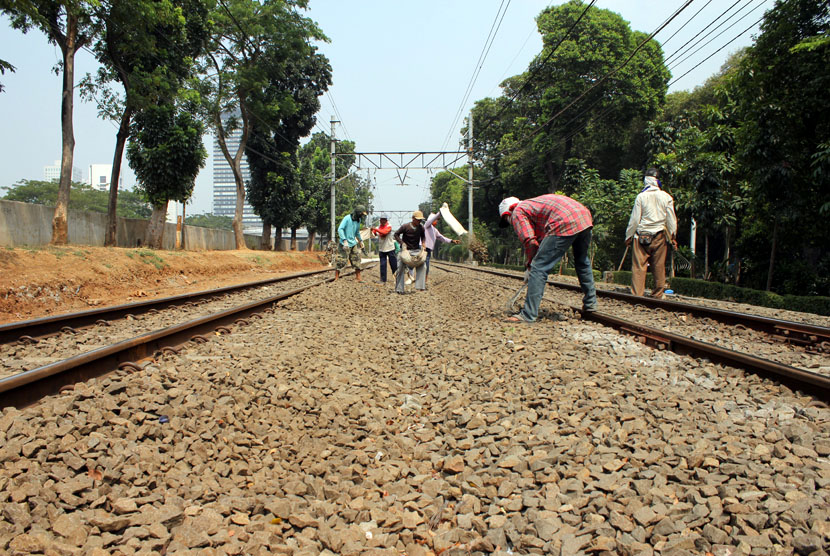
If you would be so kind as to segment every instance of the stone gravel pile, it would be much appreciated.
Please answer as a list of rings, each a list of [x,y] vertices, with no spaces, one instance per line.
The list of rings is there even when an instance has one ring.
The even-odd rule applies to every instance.
[[[726,324],[707,318],[699,318],[689,314],[657,308],[649,308],[643,305],[601,297],[599,301],[599,310],[613,316],[674,333],[728,349],[752,355],[830,377],[830,351],[822,351],[820,347],[809,348],[777,339],[766,333],[748,328]],[[549,317],[556,312],[571,314],[570,307],[581,307],[582,293],[548,286],[545,289],[542,318]],[[471,279],[488,281],[499,284],[508,289],[516,289],[518,281],[485,274],[452,266],[453,271],[459,272]],[[801,318],[794,320],[820,326],[825,326],[827,318],[800,313]],[[729,310],[746,311],[749,307],[736,308],[732,302]],[[521,309],[524,297],[517,299],[516,309]],[[699,304],[697,299],[683,299],[688,304]],[[564,277],[555,276],[557,281]]]
[[[313,275],[221,294],[208,298],[199,299],[159,310],[155,309],[123,318],[105,322],[71,332],[65,332],[31,341],[0,344],[0,379],[100,348],[156,330],[182,323],[258,300],[267,298],[321,281],[327,275]]]
[[[303,293],[226,334],[150,361],[142,371],[117,373],[47,399],[25,410],[5,409],[0,416],[0,552],[66,554],[447,554],[825,554],[830,545],[830,410],[773,383],[720,366],[653,350],[569,313],[528,326],[502,323],[500,309],[509,292],[433,269],[428,291],[400,296],[389,287],[347,279]]]

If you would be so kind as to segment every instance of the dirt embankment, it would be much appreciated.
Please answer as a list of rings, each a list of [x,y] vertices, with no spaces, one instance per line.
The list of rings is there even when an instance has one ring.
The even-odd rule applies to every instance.
[[[123,303],[140,299],[167,296],[263,279],[281,274],[323,268],[326,262],[320,252],[202,251],[157,251],[146,249],[133,249],[78,246],[35,248],[0,248],[0,323],[29,319],[43,316]]]

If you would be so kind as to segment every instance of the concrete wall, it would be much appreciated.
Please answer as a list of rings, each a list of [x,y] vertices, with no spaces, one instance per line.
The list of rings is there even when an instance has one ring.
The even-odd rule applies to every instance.
[[[14,247],[47,245],[51,240],[54,207],[12,201],[0,200],[0,246]],[[70,210],[68,218],[68,240],[70,244],[80,245],[103,246],[106,226],[106,214]],[[232,231],[189,226],[185,226],[185,248],[189,250],[230,250],[235,249],[234,235]],[[143,245],[148,224],[148,220],[119,218],[117,220],[116,242],[118,247],[135,247]],[[176,224],[167,223],[163,238],[163,248],[167,250],[175,249]],[[252,249],[259,249],[260,236],[245,234],[246,245]]]

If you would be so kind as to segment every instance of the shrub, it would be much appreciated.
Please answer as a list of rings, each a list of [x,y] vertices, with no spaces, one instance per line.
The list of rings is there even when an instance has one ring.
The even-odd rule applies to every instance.
[[[733,285],[681,277],[668,278],[672,290],[678,294],[694,297],[731,301],[772,308],[812,313],[821,315],[830,316],[830,297],[810,296],[781,295],[771,292],[739,287]],[[626,285],[631,285],[631,272],[627,271],[612,272],[612,283]],[[648,288],[653,288],[653,276],[648,273],[646,284]]]

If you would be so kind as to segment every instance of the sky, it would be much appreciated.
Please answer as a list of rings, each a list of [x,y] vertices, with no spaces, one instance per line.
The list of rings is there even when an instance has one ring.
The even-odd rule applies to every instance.
[[[322,98],[315,131],[330,132],[332,118],[340,121],[335,128],[335,138],[355,141],[357,152],[409,152],[458,150],[464,119],[477,100],[501,95],[499,84],[508,77],[522,73],[543,45],[534,18],[546,7],[563,3],[558,0],[421,0],[414,2],[382,0],[310,0],[306,15],[315,21],[331,41],[318,45],[333,67],[333,85]],[[0,95],[0,188],[24,179],[42,179],[44,167],[61,158],[60,107],[61,79],[53,72],[61,53],[36,29],[25,34],[11,28],[7,17],[0,15],[0,57],[14,65],[17,71],[0,76],[5,89]],[[700,50],[689,58],[675,57],[670,91],[691,90],[716,73],[731,53],[750,44],[759,27],[753,24],[773,5],[773,0],[739,0],[733,12],[744,8],[692,50]],[[430,172],[411,170],[404,175],[392,170],[355,169],[374,184],[374,212],[414,210],[429,197]],[[98,117],[96,106],[75,96],[75,163],[87,179],[89,164],[112,162],[117,124]],[[655,37],[667,56],[682,46],[732,5],[731,1],[695,0]],[[652,33],[687,0],[597,0],[595,7],[617,12],[637,31]],[[187,208],[188,215],[212,211],[212,154],[197,179],[193,198]],[[87,50],[76,56],[76,83],[98,66]],[[136,180],[124,160],[124,183],[131,186]],[[212,137],[205,136],[206,149],[212,153]],[[704,31],[709,34],[725,17]]]

